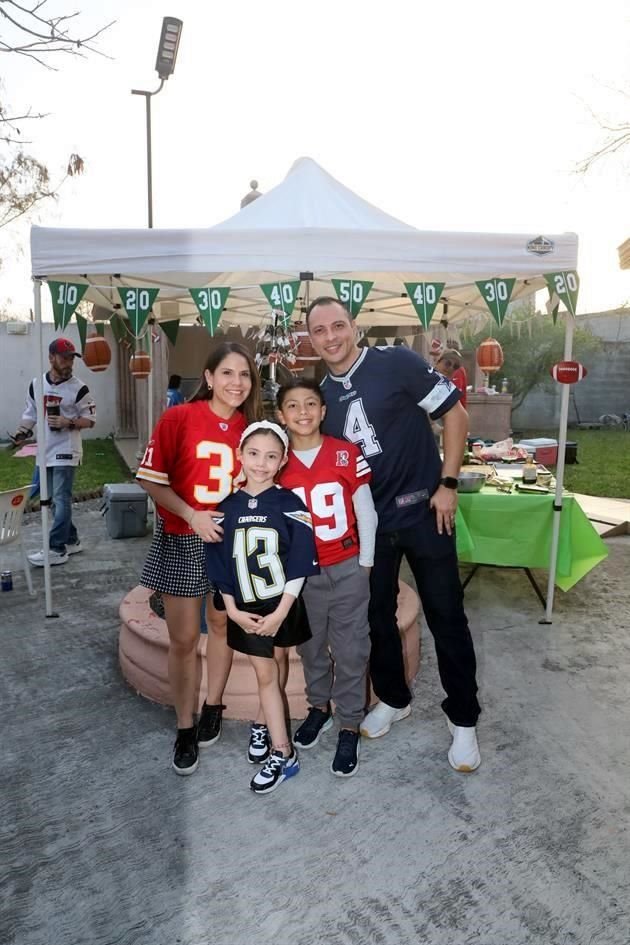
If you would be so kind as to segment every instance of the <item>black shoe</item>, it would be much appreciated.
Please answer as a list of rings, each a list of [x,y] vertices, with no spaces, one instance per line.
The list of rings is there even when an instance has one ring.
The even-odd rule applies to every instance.
[[[322,734],[331,727],[333,723],[332,712],[328,702],[326,713],[315,707],[311,707],[305,720],[298,728],[293,736],[293,744],[304,749],[309,749],[315,746],[318,742]]]
[[[280,751],[272,751],[268,760],[252,779],[250,783],[251,790],[260,794],[271,793],[286,779],[294,776],[299,772],[300,768],[297,752],[293,750],[291,756],[285,758]]]
[[[163,620],[165,617],[165,613],[164,604],[160,592],[155,591],[149,598],[149,605],[154,614]]]
[[[178,729],[177,737],[174,748],[174,755],[172,765],[175,771],[178,775],[187,776],[195,772],[198,766],[197,730],[195,726],[190,728]]]
[[[354,775],[358,769],[359,765],[359,748],[360,736],[359,732],[353,731],[346,729],[342,729],[339,733],[336,753],[331,765],[331,770],[333,774],[339,777],[350,777]]]
[[[267,760],[270,754],[270,740],[268,728],[265,724],[257,723],[252,723],[250,730],[250,736],[247,759],[250,764],[262,764]]]
[[[222,712],[225,707],[224,705],[217,705],[209,706],[204,702],[197,726],[198,734],[198,744],[201,749],[207,747],[219,740],[222,730]]]

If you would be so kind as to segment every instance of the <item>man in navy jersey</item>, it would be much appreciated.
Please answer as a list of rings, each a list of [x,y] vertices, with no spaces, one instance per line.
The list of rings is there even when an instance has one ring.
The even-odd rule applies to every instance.
[[[361,734],[374,739],[387,733],[393,723],[409,716],[411,695],[405,676],[401,642],[396,621],[399,568],[404,554],[414,575],[428,625],[435,641],[440,677],[446,696],[442,704],[453,739],[448,755],[449,764],[458,771],[473,771],[481,764],[475,728],[480,709],[477,697],[475,652],[464,609],[453,531],[457,504],[457,480],[469,422],[456,387],[417,354],[404,347],[358,348],[356,327],[347,309],[338,300],[325,297],[314,300],[307,311],[307,325],[312,345],[329,370],[322,384],[328,410],[323,426],[324,432],[359,444],[372,470],[372,490],[379,521],[371,583],[369,618],[372,647],[370,669],[373,689],[379,700],[361,724]],[[444,460],[440,458],[431,429],[431,421],[440,418],[444,425]]]

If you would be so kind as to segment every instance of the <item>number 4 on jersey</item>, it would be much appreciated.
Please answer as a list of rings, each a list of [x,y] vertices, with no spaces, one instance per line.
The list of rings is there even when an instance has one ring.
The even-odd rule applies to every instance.
[[[359,444],[365,457],[373,456],[382,452],[380,444],[375,434],[374,427],[369,423],[361,397],[349,403],[344,426],[343,437],[352,443]]]

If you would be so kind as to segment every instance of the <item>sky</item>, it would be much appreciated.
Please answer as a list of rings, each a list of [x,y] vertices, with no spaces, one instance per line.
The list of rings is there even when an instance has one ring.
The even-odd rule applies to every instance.
[[[617,123],[630,120],[630,7],[626,0],[600,0],[596,5],[559,0],[543,5],[516,0],[428,3],[321,0],[316,4],[277,0],[273,3],[130,0],[47,0],[52,12],[82,11],[77,23],[84,34],[115,19],[97,45],[108,57],[56,57],[54,72],[15,56],[3,56],[3,100],[16,108],[48,113],[46,120],[19,124],[30,151],[60,175],[72,151],[85,159],[86,174],[65,184],[58,200],[41,206],[32,222],[50,226],[139,227],[146,225],[145,99],[129,94],[132,88],[154,90],[159,83],[154,66],[163,15],[179,16],[184,24],[175,73],[153,101],[154,226],[211,226],[235,213],[253,177],[263,192],[280,182],[295,159],[306,154],[365,199],[419,229],[497,232],[577,233],[580,241],[579,269],[581,284],[578,312],[600,311],[630,303],[630,273],[619,270],[617,246],[630,236],[630,150],[599,164],[586,176],[576,173],[576,164],[603,144],[604,134],[595,116]],[[25,315],[32,301],[27,224],[0,230],[0,308]]]

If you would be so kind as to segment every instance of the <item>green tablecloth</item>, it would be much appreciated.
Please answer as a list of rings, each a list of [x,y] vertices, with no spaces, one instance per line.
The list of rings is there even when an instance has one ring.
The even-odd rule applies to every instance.
[[[554,495],[502,494],[490,487],[485,487],[479,494],[460,493],[456,523],[458,560],[471,563],[548,569],[551,543]],[[608,550],[573,496],[566,494],[563,498],[560,529],[556,584],[565,592],[608,555]]]

